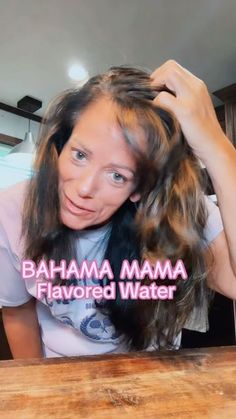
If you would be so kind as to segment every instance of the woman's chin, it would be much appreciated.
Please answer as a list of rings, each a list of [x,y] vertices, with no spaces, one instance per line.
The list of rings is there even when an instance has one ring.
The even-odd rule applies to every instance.
[[[83,217],[80,218],[73,215],[67,214],[66,215],[64,211],[62,211],[60,215],[60,219],[61,221],[65,226],[74,230],[81,230],[86,228],[90,226],[91,225],[87,220],[83,220]]]

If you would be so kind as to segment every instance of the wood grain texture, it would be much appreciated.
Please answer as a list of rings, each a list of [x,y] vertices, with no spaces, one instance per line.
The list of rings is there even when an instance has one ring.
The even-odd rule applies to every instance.
[[[12,113],[25,118],[28,119],[36,121],[40,123],[42,122],[42,117],[38,115],[36,115],[30,112],[25,111],[19,108],[8,105],[2,102],[0,102],[0,109],[1,109],[10,113]]]
[[[226,134],[227,136],[231,141],[234,145],[236,148],[236,100],[235,98],[235,102],[225,104],[225,108],[226,128]]]
[[[22,142],[22,139],[21,139],[7,135],[0,133],[0,143],[3,144],[11,146],[14,146]]]
[[[236,346],[227,347],[161,352],[142,352],[126,354],[63,358],[0,361],[0,419],[55,418],[108,418],[157,418],[198,419],[202,418],[223,419],[236,419]]]
[[[227,136],[236,147],[236,83],[235,83],[231,85],[219,90],[214,92],[213,94],[218,98],[224,102],[225,106],[225,131]]]

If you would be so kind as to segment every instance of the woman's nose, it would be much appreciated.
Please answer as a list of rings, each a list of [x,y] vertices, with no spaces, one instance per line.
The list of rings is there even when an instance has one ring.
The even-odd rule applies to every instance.
[[[85,173],[81,174],[77,180],[77,185],[76,187],[78,195],[84,198],[87,197],[93,197],[95,193],[97,186],[98,177],[96,173],[92,171],[86,171]]]

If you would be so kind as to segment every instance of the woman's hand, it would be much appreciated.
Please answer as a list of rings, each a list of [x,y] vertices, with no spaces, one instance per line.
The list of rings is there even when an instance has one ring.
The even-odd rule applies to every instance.
[[[195,153],[203,162],[209,156],[216,152],[217,147],[221,148],[228,140],[224,134],[219,123],[207,88],[203,81],[199,79],[183,67],[173,60],[169,60],[153,72],[151,76],[152,84],[160,88],[165,86],[174,93],[172,94],[165,91],[159,93],[154,100],[154,103],[171,111],[175,116],[179,122],[185,137]]]

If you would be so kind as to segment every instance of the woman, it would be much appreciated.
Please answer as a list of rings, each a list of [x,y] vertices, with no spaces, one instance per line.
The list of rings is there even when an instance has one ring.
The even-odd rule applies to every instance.
[[[46,116],[46,122],[41,134],[35,166],[36,172],[31,182],[18,185],[1,194],[1,265],[4,273],[0,288],[0,302],[3,307],[3,320],[10,346],[14,357],[66,356],[179,347],[182,327],[188,327],[197,330],[207,330],[207,318],[208,286],[232,298],[236,296],[236,246],[232,215],[236,209],[236,203],[232,200],[230,192],[236,179],[235,150],[220,128],[207,89],[201,81],[173,61],[168,61],[151,75],[136,69],[114,68],[104,74],[91,79],[82,89],[67,92],[55,100]],[[122,261],[169,259],[174,262],[181,258],[184,262],[188,273],[188,280],[176,280],[177,289],[173,300],[123,300],[117,287],[115,300],[49,300],[46,295],[40,302],[37,298],[35,280],[21,280],[20,261],[24,258],[38,262],[43,258],[47,260],[96,260],[99,265],[105,259],[109,260],[113,270],[116,287],[120,279],[119,274]],[[206,166],[216,191],[223,220],[224,233],[219,211],[204,195],[198,157]],[[80,283],[105,286],[106,279],[93,278]],[[66,285],[78,284],[80,280],[72,279]],[[55,283],[63,285],[66,281],[55,279]],[[145,277],[143,283],[150,284],[150,280]]]

